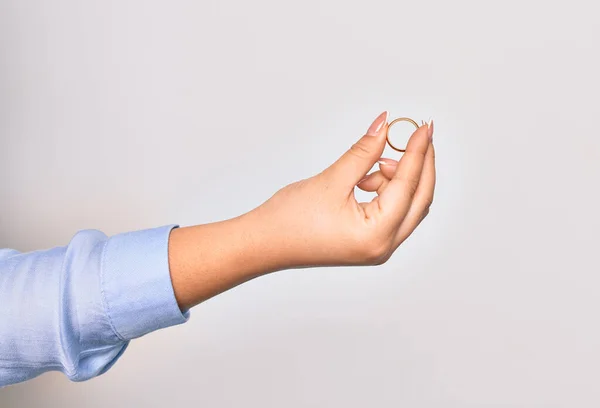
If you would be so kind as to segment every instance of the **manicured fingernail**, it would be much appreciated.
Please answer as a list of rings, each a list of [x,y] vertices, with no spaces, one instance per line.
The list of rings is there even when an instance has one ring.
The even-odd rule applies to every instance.
[[[379,132],[383,126],[386,122],[387,121],[388,113],[386,110],[385,112],[381,113],[374,121],[368,129],[366,134],[370,136],[377,136]]]
[[[394,160],[390,159],[383,158],[377,161],[381,165],[387,166],[391,165],[395,165],[396,163]]]
[[[432,141],[434,129],[434,126],[433,119],[430,119],[429,123],[428,124],[428,136],[430,140],[431,141]]]

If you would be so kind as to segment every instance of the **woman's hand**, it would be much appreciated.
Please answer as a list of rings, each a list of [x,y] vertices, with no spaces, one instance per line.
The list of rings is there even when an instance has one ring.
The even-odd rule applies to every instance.
[[[255,218],[277,249],[276,254],[280,268],[334,265],[371,265],[384,263],[426,216],[433,199],[435,182],[434,149],[432,143],[433,123],[422,125],[412,136],[400,161],[380,158],[386,144],[387,112],[383,112],[372,124],[365,135],[331,166],[318,175],[292,184],[279,191],[269,200],[248,215]],[[354,193],[355,186],[363,190],[377,193],[376,197],[369,203],[358,203]],[[366,176],[367,172],[378,162],[380,170]]]
[[[387,111],[375,120],[365,135],[331,166],[316,176],[287,186],[258,208],[234,219],[203,225],[174,229],[169,239],[169,266],[175,295],[181,309],[186,310],[199,303],[248,280],[281,269],[332,265],[370,265],[384,263],[399,245],[408,237],[427,214],[433,198],[435,182],[434,152],[432,142],[433,124],[423,125],[412,136],[400,161],[380,158],[386,144]],[[358,203],[353,192],[357,185],[362,190],[377,192],[377,197],[369,203]],[[380,170],[366,176],[367,172],[378,162]]]

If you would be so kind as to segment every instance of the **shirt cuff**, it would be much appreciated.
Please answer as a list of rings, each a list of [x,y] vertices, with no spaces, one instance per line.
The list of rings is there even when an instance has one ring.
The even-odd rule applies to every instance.
[[[139,337],[153,331],[186,322],[189,318],[189,311],[181,312],[175,297],[170,275],[168,257],[168,243],[171,230],[178,225],[170,225],[162,227],[116,235],[108,239],[104,249],[101,273],[101,289],[108,317],[117,336],[126,341]]]

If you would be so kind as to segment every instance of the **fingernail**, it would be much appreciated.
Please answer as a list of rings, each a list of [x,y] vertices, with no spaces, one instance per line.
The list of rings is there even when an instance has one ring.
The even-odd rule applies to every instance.
[[[385,112],[381,113],[374,121],[368,129],[366,134],[370,136],[377,136],[379,132],[383,126],[386,122],[387,121],[388,113],[386,110]]]
[[[360,180],[357,184],[359,184],[368,179],[370,175],[368,175],[366,176]]]
[[[430,140],[431,141],[432,141],[434,129],[434,126],[433,119],[430,119],[429,123],[428,124],[428,136]]]
[[[383,158],[377,161],[381,165],[387,166],[390,165],[394,165],[396,164],[394,160],[388,159]]]

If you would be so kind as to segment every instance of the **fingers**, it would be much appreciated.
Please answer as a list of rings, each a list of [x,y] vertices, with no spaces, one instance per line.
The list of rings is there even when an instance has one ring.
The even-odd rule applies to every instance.
[[[397,168],[398,162],[398,161],[391,159],[386,158],[382,158],[378,161],[380,170],[383,174],[388,180],[393,178],[394,175]]]
[[[379,165],[380,171],[370,174],[361,180],[357,185],[361,190],[371,192],[377,191],[379,195],[383,190],[378,190],[378,187],[371,187],[374,185],[378,186],[385,181],[385,186],[387,183],[393,176],[395,172],[398,162],[392,159],[382,158],[378,161]]]
[[[399,226],[402,221],[408,212],[418,187],[432,135],[432,126],[424,125],[414,132],[409,141],[404,154],[400,161],[394,174],[387,187],[380,196],[379,200],[372,204],[379,205],[379,210],[385,217],[389,217],[391,221]]]
[[[429,212],[429,209],[433,201],[436,180],[435,159],[434,145],[430,143],[426,156],[420,180],[409,210],[406,216],[402,222],[396,236],[396,246],[399,246],[402,242],[408,238]]]
[[[380,170],[369,175],[364,181],[360,182],[357,186],[361,190],[369,192],[377,192],[377,194],[381,194],[381,192],[385,189],[389,182],[389,178],[384,175]]]
[[[364,136],[357,142],[341,157],[331,166],[324,171],[322,174],[330,179],[331,185],[338,186],[347,191],[352,192],[354,187],[367,173],[379,159],[384,149],[386,141],[385,136],[387,125],[388,112],[386,111],[379,115],[371,125]]]
[[[369,192],[377,192],[378,195],[382,193],[389,181],[394,175],[398,162],[392,159],[383,158],[378,161],[380,170],[365,177],[357,186],[361,190]]]

